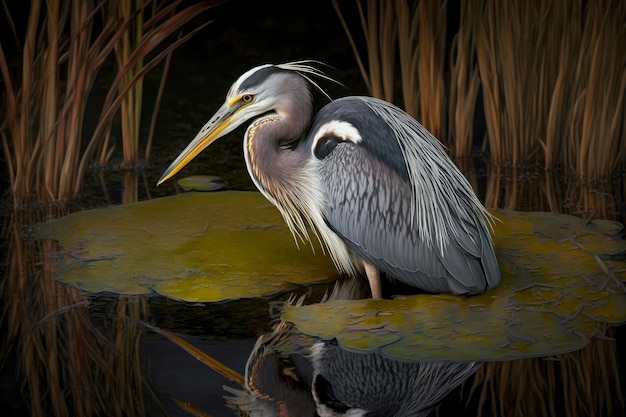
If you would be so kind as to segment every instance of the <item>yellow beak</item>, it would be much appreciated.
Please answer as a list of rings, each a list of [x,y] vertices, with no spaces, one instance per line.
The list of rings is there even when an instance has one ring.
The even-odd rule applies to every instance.
[[[234,108],[223,105],[205,126],[201,129],[193,140],[189,144],[164,172],[158,181],[157,185],[159,185],[173,176],[178,172],[213,142],[236,128],[245,121],[239,118],[233,123],[233,118],[237,112],[238,108]]]

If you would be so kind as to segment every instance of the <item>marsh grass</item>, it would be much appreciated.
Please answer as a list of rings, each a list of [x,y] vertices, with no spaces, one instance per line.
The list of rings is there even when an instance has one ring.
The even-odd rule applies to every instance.
[[[587,3],[581,1],[529,2],[501,2],[485,1],[476,31],[477,49],[491,162],[497,166],[523,167],[527,165],[542,166],[547,170],[560,169],[584,182],[595,183],[604,180],[623,169],[626,144],[624,140],[624,98],[626,90],[626,59],[620,51],[620,42],[626,38],[626,5],[622,2],[606,0]]]
[[[2,91],[3,115],[0,134],[10,187],[12,211],[2,231],[8,247],[6,272],[0,284],[2,304],[0,319],[6,332],[1,342],[0,365],[12,351],[18,359],[19,381],[23,381],[23,394],[33,416],[144,416],[147,399],[158,402],[144,376],[139,344],[142,331],[130,318],[141,321],[146,315],[145,300],[129,297],[117,298],[114,312],[94,322],[89,310],[90,300],[79,291],[56,282],[57,266],[55,255],[65,256],[56,242],[33,239],[29,232],[33,225],[51,218],[63,216],[74,210],[85,173],[90,165],[108,163],[116,144],[112,139],[113,120],[120,119],[124,165],[135,168],[140,160],[139,145],[144,75],[161,63],[165,63],[143,157],[149,159],[155,118],[172,52],[209,22],[199,23],[184,33],[183,27],[210,8],[216,2],[198,2],[181,9],[183,2],[143,2],[72,0],[65,2],[33,0],[30,4],[25,32],[18,33],[10,13],[11,7],[3,2],[6,19],[1,23],[12,29],[17,45],[0,44],[0,71],[4,87]],[[106,90],[102,107],[98,111],[90,101],[101,70],[117,63],[117,70]],[[124,203],[137,201],[137,174],[125,177]],[[97,114],[93,127],[85,125],[85,115],[88,110]],[[13,51],[21,52],[18,62]]]
[[[623,52],[623,43],[626,38],[626,6],[624,2],[607,0],[603,2],[590,2],[587,6],[585,29],[582,34],[582,46],[579,61],[581,67],[579,75],[582,79],[579,84],[583,86],[577,98],[583,107],[582,115],[574,114],[582,118],[574,121],[573,125],[580,130],[570,136],[571,147],[576,150],[576,171],[578,178],[592,183],[604,179],[618,168],[623,168],[626,155],[626,118],[624,117],[626,105],[626,56]]]
[[[351,45],[358,65],[371,95],[396,102],[450,147],[454,159],[468,158],[472,152],[477,99],[482,98],[485,128],[484,150],[497,172],[500,168],[557,170],[594,185],[623,170],[626,156],[626,123],[624,118],[626,94],[626,55],[620,52],[620,44],[626,37],[626,3],[614,0],[592,2],[561,0],[550,2],[501,2],[490,0],[466,0],[459,3],[460,22],[451,44],[446,45],[447,2],[426,0],[385,2],[372,0],[353,2],[360,15],[361,28],[350,27],[344,18],[338,1],[334,0],[334,5]],[[392,93],[397,90],[403,91],[401,100]],[[358,44],[363,37],[365,46]]]
[[[31,5],[22,47],[22,59],[18,70],[14,70],[2,47],[0,51],[0,70],[5,86],[4,103],[5,117],[0,129],[13,200],[17,205],[34,198],[58,203],[76,197],[80,191],[83,177],[96,154],[99,163],[106,163],[112,155],[114,147],[110,142],[112,123],[121,106],[122,135],[125,161],[129,164],[137,162],[142,83],[145,74],[171,55],[172,51],[208,23],[202,24],[175,40],[165,43],[175,33],[199,14],[211,7],[213,2],[201,2],[176,11],[181,1],[172,2],[163,7],[154,7],[148,20],[143,23],[143,9],[127,11],[128,2],[118,1],[105,3],[120,13],[104,13],[103,8],[105,4],[74,0],[66,3],[53,2],[42,4],[41,0],[34,0]],[[109,61],[113,50],[117,51],[119,69],[110,85],[96,122],[90,134],[83,138],[84,118],[89,97],[99,72]],[[9,26],[14,26],[8,13]],[[94,30],[95,25],[100,27],[99,31]]]
[[[371,95],[392,102],[394,101],[394,78],[396,47],[396,30],[394,2],[382,2],[375,0],[355,1],[362,30],[362,37],[364,41],[367,59],[365,63],[360,53],[361,47],[353,35],[351,29],[346,21],[338,0],[331,0],[334,8],[348,38],[367,89]]]
[[[479,72],[475,61],[476,47],[475,33],[478,20],[476,16],[480,13],[475,2],[462,1],[460,5],[460,23],[458,31],[454,37],[450,49],[450,77],[449,96],[448,141],[451,148],[451,154],[457,162],[465,159],[469,159],[472,154],[476,105],[480,84]]]
[[[333,0],[333,5],[352,48],[358,66],[370,95],[392,102],[397,102],[398,76],[401,81],[399,85],[405,111],[417,119],[434,134],[443,137],[446,131],[445,114],[446,116],[444,70],[446,47],[446,20],[447,2],[428,0],[413,2],[405,0],[383,1],[371,0],[354,2],[360,19],[361,32],[355,33],[346,20],[338,1]],[[359,43],[358,39],[363,39],[364,47]]]
[[[535,210],[568,213],[585,219],[602,218],[624,221],[626,134],[626,55],[621,44],[626,40],[626,2],[615,0],[585,1],[518,2],[490,0],[462,0],[459,5],[459,26],[450,46],[445,44],[446,2],[422,0],[393,2],[395,15],[388,8],[378,21],[361,19],[361,31],[366,34],[366,48],[359,48],[355,39],[360,29],[347,26],[335,1],[335,5],[370,93],[390,101],[376,84],[380,67],[390,67],[385,73],[403,93],[402,101],[395,101],[449,146],[451,155],[477,190],[477,183],[466,168],[475,145],[476,106],[481,98],[485,129],[482,150],[486,156],[487,176],[484,201],[486,206],[517,210]],[[624,390],[618,370],[615,341],[597,339],[588,348],[548,360],[540,359],[484,364],[475,381],[474,391],[479,397],[479,415],[484,412],[493,416],[565,416],[607,415],[624,412]],[[379,50],[380,45],[390,45],[390,27],[397,28],[397,60],[385,62]],[[376,73],[369,73],[362,62],[376,61]],[[368,0],[367,9],[372,10],[387,2]],[[388,25],[377,40],[376,31],[382,21]],[[356,0],[355,4],[360,10],[363,2]],[[447,63],[441,58],[447,53],[449,57]]]

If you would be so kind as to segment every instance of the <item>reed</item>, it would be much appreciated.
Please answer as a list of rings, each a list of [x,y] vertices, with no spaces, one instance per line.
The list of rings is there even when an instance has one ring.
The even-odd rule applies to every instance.
[[[91,1],[71,0],[62,7],[56,2],[42,4],[41,0],[34,0],[31,4],[23,46],[21,72],[13,71],[4,47],[0,47],[0,70],[5,86],[5,116],[0,131],[14,203],[19,204],[33,198],[42,198],[52,202],[60,202],[76,197],[80,191],[83,177],[98,148],[100,163],[108,160],[113,152],[113,146],[109,144],[112,121],[125,100],[122,118],[125,127],[128,159],[136,159],[136,141],[138,129],[140,84],[145,74],[170,55],[173,50],[192,36],[209,22],[202,24],[165,46],[165,41],[197,15],[212,7],[213,2],[200,2],[177,11],[181,0],[156,8],[148,21],[135,20],[139,13],[117,17],[102,12],[103,4],[96,5]],[[132,30],[143,31],[144,36],[126,49],[117,46],[124,63],[110,85],[91,136],[83,139],[84,121],[88,100],[100,69],[106,64],[116,46],[125,43],[123,39]],[[106,5],[122,10],[126,2],[116,1]],[[14,27],[11,16],[7,14],[8,25]],[[98,33],[93,30],[97,22],[101,27]],[[138,29],[133,29],[138,23],[143,25]]]
[[[122,90],[128,86],[128,91],[121,103],[120,121],[123,150],[123,165],[129,167],[136,163],[139,158],[139,146],[143,97],[143,78],[139,79],[133,83],[133,77],[143,68],[144,58],[140,57],[124,74],[120,81],[119,88]],[[119,19],[124,22],[134,21],[117,42],[114,49],[118,71],[124,69],[131,59],[132,54],[140,44],[143,38],[144,6],[142,1],[137,0],[117,3],[108,3],[112,17]]]
[[[396,0],[395,7],[398,31],[398,54],[400,70],[400,77],[403,107],[406,112],[415,118],[418,118],[420,113],[420,103],[419,84],[417,75],[420,67],[419,62],[419,50],[416,46],[419,44],[420,22],[419,23],[420,16],[416,10],[415,4],[410,5],[406,0]]]
[[[355,2],[360,20],[367,59],[367,67],[361,56],[361,48],[352,34],[352,30],[346,21],[337,0],[332,0],[333,6],[350,43],[363,79],[370,95],[392,102],[394,101],[394,92],[396,41],[396,29],[395,14],[392,2],[382,2],[375,0],[367,0],[364,7],[362,1],[356,0]]]
[[[480,12],[477,6],[479,2],[462,1],[460,5],[460,23],[458,31],[454,37],[450,49],[450,75],[449,96],[448,141],[452,147],[451,152],[457,162],[461,160],[470,158],[474,139],[474,124],[476,104],[480,85],[480,80],[475,58],[476,53],[475,28]]]
[[[11,189],[12,215],[2,231],[8,243],[7,269],[2,281],[0,320],[6,332],[0,346],[0,365],[10,351],[16,352],[24,394],[32,416],[145,416],[145,394],[152,391],[144,377],[139,352],[140,329],[125,317],[141,319],[141,300],[120,299],[112,319],[103,317],[104,329],[93,322],[89,310],[91,300],[79,291],[56,282],[57,266],[55,257],[67,255],[54,242],[32,240],[27,233],[34,224],[72,211],[87,168],[97,159],[102,163],[112,158],[114,146],[110,140],[113,119],[119,115],[124,131],[125,159],[136,162],[143,76],[165,59],[168,66],[174,50],[208,23],[197,24],[185,33],[179,31],[192,20],[212,7],[215,2],[199,2],[181,9],[183,1],[134,3],[137,8],[128,12],[124,0],[98,3],[87,0],[71,0],[64,2],[33,0],[30,5],[25,34],[17,33],[8,6],[4,24],[13,29],[18,45],[9,47],[4,38],[0,44],[0,73],[5,87],[2,93],[4,117],[0,129],[2,147]],[[111,62],[114,50],[118,57],[118,71],[107,88],[104,104],[98,111],[89,100],[101,70]],[[128,181],[136,189],[125,194],[125,201],[137,201],[137,179]],[[84,126],[87,110],[98,115],[93,126]],[[10,51],[22,51],[19,64]],[[150,137],[144,154],[149,157]],[[163,77],[159,89],[159,98],[164,84]],[[150,132],[154,131],[155,110]],[[106,328],[113,330],[107,339]],[[169,39],[177,32],[177,39]]]
[[[548,28],[544,15],[548,12],[542,8],[549,2],[538,3],[532,2],[506,2],[484,1],[476,28],[477,59],[480,74],[490,155],[491,162],[498,166],[510,166],[515,168],[536,164],[541,149],[538,141],[544,125],[543,119],[546,113],[539,93],[550,88],[550,76],[543,69],[547,68],[544,41]]]
[[[444,77],[445,72],[447,13],[447,1],[435,0],[420,0],[417,6],[417,12],[419,24],[418,44],[416,48],[418,55],[418,75],[420,108],[419,121],[435,136],[445,143],[447,122],[446,109],[446,91]]]
[[[396,103],[395,95],[398,71],[401,80],[402,104],[406,112],[421,121],[424,126],[436,136],[442,138],[446,131],[445,63],[446,45],[446,23],[447,3],[435,0],[421,0],[415,3],[404,0],[387,1],[367,0],[365,8],[360,0],[355,1],[360,20],[365,46],[361,48],[355,39],[354,31],[346,21],[337,0],[333,0],[334,7],[350,43],[358,65],[370,95]],[[367,68],[361,55],[363,49],[367,60]],[[398,54],[399,69],[396,70],[396,50]]]
[[[584,48],[580,52],[586,56],[580,58],[582,65],[588,65],[588,76],[585,83],[584,97],[581,97],[582,119],[576,126],[581,128],[579,142],[574,139],[574,148],[577,152],[576,172],[579,179],[594,182],[605,179],[619,168],[623,169],[626,155],[625,131],[626,121],[624,117],[626,88],[626,57],[623,51],[623,42],[626,37],[626,3],[618,1],[606,0],[587,4],[585,27],[582,35]]]
[[[581,45],[583,28],[581,23],[584,19],[584,9],[581,1],[573,1],[569,2],[558,2],[556,7],[561,18],[551,22],[554,28],[551,33],[551,47],[553,51],[558,51],[559,60],[554,67],[556,77],[549,101],[548,114],[546,122],[545,133],[542,143],[544,147],[545,163],[545,170],[554,170],[560,168],[567,172],[573,168],[572,162],[575,158],[571,155],[574,151],[567,139],[571,136],[572,125],[575,121],[574,112],[577,106],[576,101],[584,87],[582,80],[578,77],[576,67],[579,56],[584,56]]]

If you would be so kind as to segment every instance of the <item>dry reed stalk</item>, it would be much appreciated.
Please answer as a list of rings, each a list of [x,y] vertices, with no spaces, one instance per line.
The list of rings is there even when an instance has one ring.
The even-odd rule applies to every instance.
[[[350,44],[362,77],[369,93],[372,94],[372,87],[369,74],[365,67],[355,40],[352,35],[352,32],[348,24],[345,19],[337,0],[332,0],[333,6],[342,26]],[[357,1],[357,7],[361,7]],[[360,13],[361,17],[363,14],[361,11]]]
[[[132,20],[119,24],[118,20],[104,18],[99,34],[93,34],[94,21],[100,16],[102,4],[96,6],[90,1],[72,0],[59,9],[57,2],[47,3],[44,11],[40,0],[31,2],[22,56],[22,69],[19,80],[12,74],[4,49],[0,47],[0,69],[6,88],[6,114],[0,130],[3,149],[7,162],[14,204],[18,205],[31,198],[38,197],[51,201],[63,201],[79,194],[83,176],[96,150],[101,148],[100,161],[108,159],[112,153],[112,147],[108,145],[108,136],[113,118],[125,97],[147,72],[208,23],[202,24],[166,47],[157,54],[154,49],[193,18],[212,7],[214,2],[201,2],[176,12],[181,0],[172,2],[160,9],[154,9],[154,15],[143,25],[146,35],[133,51],[126,65],[118,73],[109,91],[92,136],[85,145],[82,140],[83,123],[88,97],[98,72],[119,40],[131,27]],[[147,55],[155,53],[128,81],[128,75]],[[43,27],[39,23],[45,10],[46,16]],[[120,88],[123,79],[128,83]],[[132,114],[138,114],[135,106]],[[7,19],[12,23],[10,14]]]
[[[337,0],[332,0],[333,6],[350,43],[362,76],[370,95],[393,102],[394,98],[394,82],[396,27],[394,8],[392,2],[381,2],[377,0],[367,0],[364,8],[361,0],[354,0],[359,14],[366,48],[367,62],[367,69],[361,57],[360,50],[345,19]]]
[[[143,79],[139,79],[134,83],[130,82],[143,65],[143,58],[140,58],[124,75],[120,82],[119,88],[123,90],[127,86],[131,86],[121,102],[120,116],[123,151],[123,165],[130,166],[138,161],[139,155],[139,145],[143,91]],[[133,22],[118,41],[115,46],[115,55],[118,69],[123,69],[129,61],[132,53],[141,42],[143,35],[144,7],[143,2],[136,0],[134,1],[117,1],[109,2],[110,13],[124,22]]]
[[[447,1],[435,0],[420,0],[417,7],[417,11],[419,23],[419,38],[417,72],[419,87],[420,111],[420,122],[436,137],[443,141],[446,134],[446,102],[444,78],[445,69],[446,43]]]
[[[168,76],[174,50],[172,48],[166,55],[164,62],[160,83],[154,103],[154,109],[152,113],[145,150],[144,157],[145,161],[149,161],[151,157],[151,150],[155,132],[158,113],[161,104],[166,83]],[[179,32],[178,39],[179,41],[182,36],[182,32]]]
[[[398,33],[398,52],[400,71],[400,77],[402,89],[404,110],[416,119],[420,116],[419,84],[417,75],[418,71],[419,54],[417,48],[419,36],[419,15],[416,11],[414,2],[409,6],[407,0],[396,0],[395,5]]]
[[[566,172],[573,166],[569,163],[571,150],[568,145],[568,139],[572,126],[576,99],[583,87],[577,79],[575,70],[578,57],[582,50],[581,41],[583,14],[582,0],[575,0],[554,2],[555,14],[560,17],[551,20],[550,25],[557,28],[548,32],[550,36],[546,49],[556,51],[553,56],[558,58],[558,62],[552,63],[554,74],[554,87],[547,99],[549,104],[543,143],[544,149],[544,169],[551,169],[562,166]]]
[[[534,163],[540,154],[540,142],[547,113],[546,91],[552,91],[554,73],[546,70],[552,61],[547,57],[554,52],[544,48],[554,14],[549,6],[532,2],[502,2],[486,1],[476,29],[477,55],[482,86],[490,151],[493,163],[518,167]],[[482,10],[477,3],[477,10]]]
[[[495,30],[489,32],[486,28],[495,26],[494,12],[487,8],[485,0],[477,0],[471,3],[474,11],[473,15],[477,17],[479,23],[475,27],[476,50],[477,62],[480,76],[486,127],[486,136],[492,161],[495,162],[495,171],[491,174],[498,176],[500,168],[499,161],[503,152],[502,145],[503,137],[501,115],[501,97],[499,93],[499,72],[498,68]],[[498,201],[497,191],[488,194],[494,195],[493,200]],[[495,207],[489,203],[488,207]],[[494,189],[499,190],[500,186]]]
[[[473,125],[475,117],[475,109],[480,83],[478,69],[475,63],[476,46],[474,37],[476,32],[474,26],[477,22],[476,15],[477,11],[470,1],[462,1],[460,5],[460,24],[459,29],[452,42],[450,54],[450,66],[449,107],[448,140],[453,146],[453,154],[455,161],[466,159],[471,156],[473,140]]]
[[[576,167],[577,176],[581,179],[593,182],[603,179],[624,165],[626,153],[626,145],[623,139],[626,84],[626,55],[622,52],[623,42],[626,37],[626,3],[619,1],[607,0],[603,2],[590,2],[587,7],[588,19],[594,23],[590,27],[586,26],[583,36],[589,36],[589,76],[585,94],[580,147],[578,151],[578,159]]]
[[[382,92],[382,98],[390,102],[394,102],[395,84],[395,68],[397,27],[393,3],[389,1],[380,2],[378,14],[381,20],[378,35],[379,42]]]
[[[139,184],[138,179],[138,173],[134,171],[125,171],[123,176],[122,193],[122,203],[125,204],[136,202],[139,200],[138,195]]]

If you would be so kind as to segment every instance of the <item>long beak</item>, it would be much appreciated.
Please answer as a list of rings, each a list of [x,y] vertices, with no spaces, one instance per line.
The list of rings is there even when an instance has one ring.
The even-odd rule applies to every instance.
[[[233,108],[224,104],[203,128],[199,131],[197,135],[181,153],[171,164],[162,175],[158,181],[157,186],[172,177],[184,167],[202,151],[215,141],[221,137],[235,129],[246,120],[235,115],[242,115],[238,111],[242,108]]]

